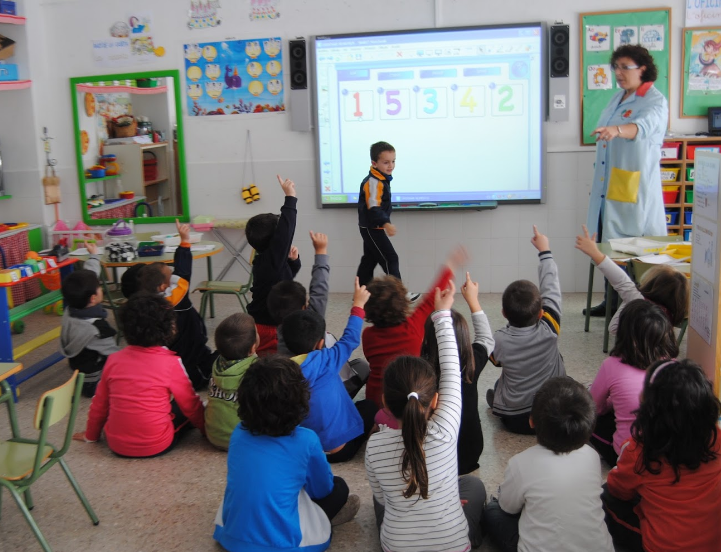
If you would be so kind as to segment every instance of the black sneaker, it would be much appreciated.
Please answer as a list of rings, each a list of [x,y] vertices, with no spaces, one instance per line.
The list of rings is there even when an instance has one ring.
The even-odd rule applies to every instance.
[[[595,306],[590,309],[590,317],[605,317],[606,313],[606,303],[605,301]],[[586,309],[583,309],[583,315],[586,315]]]
[[[488,389],[486,393],[486,400],[488,405],[491,409],[493,408],[494,396],[495,394],[493,389]]]
[[[407,300],[412,303],[419,299],[421,295],[421,293],[413,292],[408,292],[406,295]]]

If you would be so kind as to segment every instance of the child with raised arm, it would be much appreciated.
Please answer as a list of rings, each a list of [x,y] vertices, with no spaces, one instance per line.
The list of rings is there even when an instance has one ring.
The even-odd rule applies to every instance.
[[[277,328],[267,305],[267,299],[271,289],[278,282],[293,279],[301,267],[297,248],[292,246],[296,226],[297,212],[297,199],[294,181],[283,179],[278,175],[276,176],[286,197],[279,216],[272,213],[259,214],[251,218],[246,225],[245,232],[249,244],[256,252],[252,268],[253,284],[251,288],[252,299],[246,310],[255,320],[260,338],[259,356],[275,353],[277,346]]]
[[[689,360],[661,360],[649,367],[646,373],[640,406],[631,429],[631,439],[624,443],[616,466],[608,473],[607,488],[602,496],[606,513],[606,520],[615,544],[630,552],[719,551],[721,544],[721,524],[718,519],[721,508],[721,441],[718,423],[721,405],[701,367]]]
[[[181,224],[176,218],[176,226],[181,242],[174,254],[173,268],[164,263],[153,263],[145,266],[138,272],[138,280],[141,290],[163,296],[172,306],[176,313],[177,326],[173,341],[168,347],[181,358],[195,389],[205,388],[208,384],[216,355],[207,346],[207,330],[204,322],[190,300],[189,294],[193,260],[190,241],[190,224]]]
[[[506,428],[515,433],[530,434],[535,432],[528,422],[535,393],[549,378],[566,375],[563,359],[558,346],[561,318],[561,293],[557,267],[550,250],[549,240],[533,225],[534,236],[530,241],[538,251],[540,289],[533,283],[527,280],[518,280],[510,284],[505,290],[502,297],[502,314],[508,321],[508,325],[495,332],[495,348],[490,361],[503,369],[494,389],[487,390],[486,399],[494,414],[501,418]]]
[[[485,510],[486,529],[492,540],[505,552],[613,552],[613,547],[609,533],[604,522],[604,514],[600,496],[602,481],[601,468],[598,454],[587,444],[593,428],[595,418],[594,405],[588,391],[579,383],[567,377],[557,377],[547,380],[535,394],[530,422],[535,427],[538,444],[512,457],[509,461],[496,499],[491,500]]]
[[[373,402],[367,399],[353,403],[338,374],[359,344],[364,314],[363,308],[370,295],[365,286],[359,286],[356,278],[353,304],[346,328],[341,338],[330,348],[324,348],[325,321],[318,313],[307,310],[296,311],[285,318],[283,326],[283,336],[288,349],[295,355],[292,359],[299,364],[310,386],[311,394],[309,415],[300,425],[316,431],[330,463],[348,461],[354,456],[371,431],[377,408]]]
[[[478,283],[472,281],[470,273],[466,271],[466,279],[461,289],[462,294],[470,309],[475,338],[471,344],[468,326],[464,317],[455,310],[451,310],[454,332],[458,347],[462,379],[461,387],[462,395],[462,407],[461,422],[458,440],[458,470],[461,477],[479,468],[478,460],[484,448],[483,434],[478,406],[478,379],[494,349],[494,338],[487,317],[480,304],[478,297]],[[440,356],[433,321],[430,316],[425,323],[425,336],[420,355],[434,367],[437,375],[440,379]],[[375,421],[379,422],[378,414]]]
[[[116,342],[117,331],[107,322],[107,311],[102,307],[103,291],[98,277],[101,267],[96,243],[84,243],[90,255],[83,269],[76,270],[62,281],[62,294],[66,305],[61,324],[60,349],[62,354],[68,358],[70,368],[85,373],[85,378],[81,393],[86,397],[93,397],[108,356],[120,350]]]
[[[583,235],[577,236],[575,247],[590,257],[593,262],[616,291],[623,302],[614,315],[609,325],[609,333],[616,335],[618,326],[620,314],[627,303],[636,299],[644,299],[659,305],[666,314],[674,327],[679,324],[687,317],[689,301],[689,289],[688,280],[684,274],[667,265],[658,265],[649,270],[644,274],[638,287],[623,269],[599,250],[596,241],[596,233],[590,236],[587,227],[582,225]]]
[[[374,500],[374,507],[383,550],[387,552],[447,552],[466,551],[481,544],[482,538],[481,523],[486,494],[482,481],[474,477],[458,478],[457,445],[462,409],[461,380],[458,352],[450,311],[455,287],[450,280],[448,289],[435,291],[435,311],[432,315],[438,344],[441,375],[438,384],[434,368],[426,361],[418,357],[400,356],[391,362],[384,374],[383,401],[386,407],[398,421],[399,430],[384,426],[370,438],[366,450],[365,465]]]

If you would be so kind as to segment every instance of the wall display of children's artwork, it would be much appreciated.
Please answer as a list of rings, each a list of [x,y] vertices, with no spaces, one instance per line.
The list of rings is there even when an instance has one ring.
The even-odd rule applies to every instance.
[[[681,117],[707,117],[708,108],[721,106],[721,27],[709,28],[697,28],[684,28],[683,37],[683,66],[681,100]]]
[[[280,0],[251,0],[251,8],[249,16],[251,21],[266,20],[272,20],[280,17],[280,10],[279,8]]]
[[[596,128],[601,114],[613,96],[621,91],[610,65],[610,57],[616,49],[624,45],[639,44],[647,48],[653,57],[658,70],[658,76],[654,86],[669,100],[670,37],[671,13],[670,8],[651,8],[653,9],[623,11],[619,12],[597,12],[580,14],[580,37],[582,48],[580,60],[581,120],[581,145],[595,145],[596,139],[591,133]]]
[[[191,29],[200,29],[213,28],[218,26],[222,23],[219,14],[220,0],[190,0],[190,4],[188,26]]]
[[[190,116],[227,115],[285,111],[283,84],[282,45],[280,37],[249,40],[229,40],[217,42],[185,44],[184,49],[186,82],[187,112]]]
[[[155,45],[153,34],[152,14],[147,12],[129,12],[124,20],[117,21],[109,27],[109,38],[97,40],[93,40],[93,57],[96,67],[118,67],[150,62],[165,55],[165,47]]]

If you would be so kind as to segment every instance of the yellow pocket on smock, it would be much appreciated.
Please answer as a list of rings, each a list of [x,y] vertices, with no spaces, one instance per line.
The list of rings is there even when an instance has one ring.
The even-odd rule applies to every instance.
[[[621,202],[636,203],[637,201],[640,182],[640,171],[629,171],[612,167],[608,187],[606,199]]]

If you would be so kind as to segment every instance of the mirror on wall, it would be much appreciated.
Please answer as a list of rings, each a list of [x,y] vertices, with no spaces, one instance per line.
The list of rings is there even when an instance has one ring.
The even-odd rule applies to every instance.
[[[70,78],[73,107],[78,176],[84,223],[90,224],[110,224],[119,218],[132,219],[137,223],[185,221],[189,219],[179,74],[177,70],[135,73]]]

